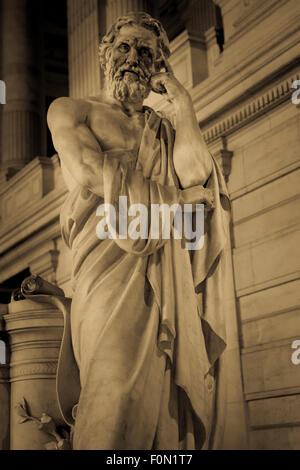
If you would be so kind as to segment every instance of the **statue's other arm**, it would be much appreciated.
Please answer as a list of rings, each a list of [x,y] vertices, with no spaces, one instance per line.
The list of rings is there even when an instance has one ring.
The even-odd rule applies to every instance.
[[[178,101],[175,105],[175,120],[176,134],[174,148],[174,166],[183,188],[187,188],[196,185],[204,185],[211,174],[212,168],[212,160],[198,124],[190,95]]]
[[[198,124],[193,105],[192,100],[188,92],[175,77],[172,72],[167,73],[159,73],[154,76],[155,82],[163,85],[167,92],[164,96],[172,103],[175,116],[175,125],[176,133],[173,156],[174,167],[177,175],[183,188],[187,188],[197,185],[204,185],[211,174],[212,168],[212,160]]]
[[[89,109],[89,104],[82,100],[76,100],[69,98],[59,98],[52,103],[49,109],[47,117],[49,128],[51,132],[54,146],[59,155],[63,164],[77,183],[87,187],[93,192],[99,196],[103,196],[103,176],[102,172],[103,164],[103,154],[100,146],[96,138],[86,124],[87,117]]]

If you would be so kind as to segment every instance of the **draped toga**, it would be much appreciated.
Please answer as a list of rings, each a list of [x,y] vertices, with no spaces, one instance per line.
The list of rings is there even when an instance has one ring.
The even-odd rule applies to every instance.
[[[140,203],[149,208],[151,204],[172,204],[180,201],[182,193],[173,166],[173,152],[175,133],[169,121],[149,108],[145,108],[145,126],[137,159],[103,157],[104,199],[80,185],[69,193],[61,212],[61,222],[63,238],[72,251],[73,262],[72,271],[73,292],[71,311],[71,327],[74,355],[80,371],[80,393],[74,429],[74,449],[105,449],[110,450],[137,449],[193,449],[208,448],[214,422],[215,392],[215,364],[225,348],[226,341],[224,325],[222,252],[228,236],[228,198],[223,177],[215,161],[206,187],[213,191],[215,208],[205,216],[204,248],[192,252],[183,248],[182,240],[157,238],[153,239],[99,239],[95,233],[99,218],[96,214],[97,207],[104,202],[118,207],[120,195],[128,197],[128,205]],[[202,186],[186,189],[198,195],[200,204]]]

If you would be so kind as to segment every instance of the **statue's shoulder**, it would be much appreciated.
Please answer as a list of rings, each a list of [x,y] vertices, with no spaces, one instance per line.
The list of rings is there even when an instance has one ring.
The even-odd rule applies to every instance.
[[[59,97],[52,102],[48,110],[47,117],[50,122],[54,119],[56,120],[60,117],[72,116],[75,120],[78,116],[78,118],[87,114],[90,107],[89,99],[81,99],[69,97]]]
[[[54,100],[51,104],[48,110],[47,117],[48,124],[50,128],[55,127],[59,127],[61,123],[71,122],[75,123],[86,122],[95,111],[98,114],[103,112],[104,113],[107,107],[105,100],[105,98],[101,95],[81,98],[65,97],[61,97]]]

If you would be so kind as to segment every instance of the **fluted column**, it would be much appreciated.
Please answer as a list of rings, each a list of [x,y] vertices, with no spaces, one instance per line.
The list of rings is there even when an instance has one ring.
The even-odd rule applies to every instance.
[[[43,450],[46,443],[51,440],[47,434],[39,429],[36,423],[31,420],[24,420],[20,414],[20,404],[26,401],[30,415],[39,419],[44,412],[53,418],[57,424],[63,424],[58,408],[56,397],[56,373],[58,354],[61,341],[63,322],[62,314],[50,304],[34,302],[30,300],[14,301],[8,305],[8,314],[4,316],[5,326],[9,338],[10,358],[11,409],[10,424],[10,450]]]
[[[69,93],[71,97],[79,98],[97,95],[102,87],[98,54],[99,38],[99,23],[98,0],[68,0],[68,28],[69,62]]]
[[[185,6],[185,10],[181,12],[184,14],[184,20],[185,26],[189,33],[192,34],[203,37],[204,39],[204,33],[211,27],[216,25],[216,8],[213,0],[189,0]]]
[[[20,169],[40,153],[41,137],[41,93],[40,84],[39,15],[39,2],[35,0],[2,0],[1,25],[3,43],[2,54],[2,78],[6,84],[6,103],[3,107],[1,145],[2,160],[1,164],[2,176],[10,176]]]
[[[140,11],[148,13],[151,13],[151,4],[150,0],[106,0],[106,20],[107,30],[117,18],[126,14],[130,12],[136,12]]]

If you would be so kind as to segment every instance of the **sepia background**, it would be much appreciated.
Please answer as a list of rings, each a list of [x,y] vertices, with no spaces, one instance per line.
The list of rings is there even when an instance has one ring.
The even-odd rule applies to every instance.
[[[11,439],[21,439],[17,422],[12,416],[17,394],[23,393],[22,385],[26,384],[26,391],[37,404],[47,384],[54,382],[59,339],[56,333],[61,327],[61,321],[53,311],[48,312],[48,324],[43,323],[45,315],[22,303],[9,304],[11,293],[32,272],[62,288],[71,297],[71,256],[60,235],[59,212],[67,193],[46,123],[46,111],[56,97],[69,95],[76,98],[97,95],[104,84],[98,61],[97,51],[99,39],[117,17],[131,11],[146,11],[162,21],[171,42],[171,64],[177,77],[191,93],[198,120],[210,150],[220,163],[226,179],[232,203],[232,220],[231,241],[236,303],[227,333],[232,361],[228,400],[233,421],[227,447],[238,449],[300,449],[300,366],[292,362],[292,342],[300,338],[300,151],[300,125],[299,106],[291,100],[293,82],[299,78],[299,46],[300,0],[0,0],[0,79],[5,81],[7,89],[6,104],[0,106],[0,307],[2,348],[6,342],[6,354],[1,354],[0,379],[0,450],[17,446],[9,443]],[[152,93],[146,102],[169,115],[168,105],[160,96]]]

